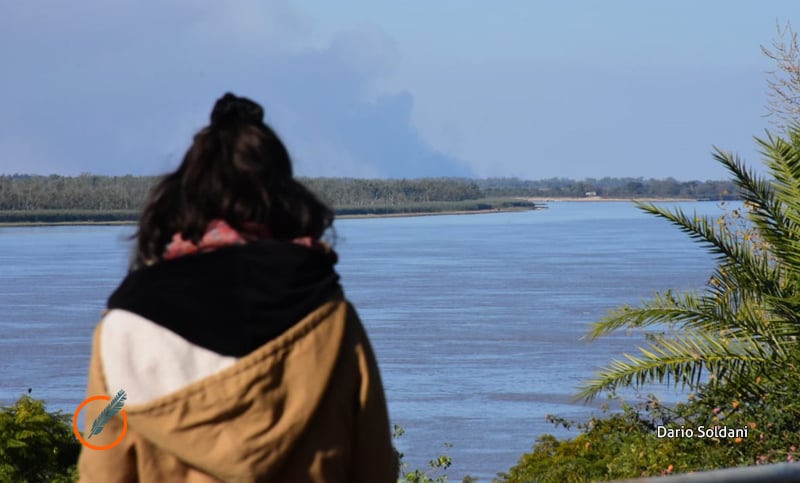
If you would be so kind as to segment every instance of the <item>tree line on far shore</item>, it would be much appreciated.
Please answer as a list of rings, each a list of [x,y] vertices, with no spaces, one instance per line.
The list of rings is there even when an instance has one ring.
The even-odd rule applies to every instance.
[[[671,177],[662,179],[622,177],[605,177],[600,179],[590,178],[578,181],[566,178],[553,178],[538,180],[523,180],[516,178],[492,178],[475,181],[486,196],[523,196],[552,198],[567,197],[583,197],[593,195],[609,198],[679,198],[709,200],[728,200],[739,199],[739,190],[731,180],[679,181]]]
[[[730,181],[678,181],[674,179],[611,178],[577,180],[562,178],[539,180],[523,180],[516,178],[496,178],[480,179],[458,178],[382,179],[330,178],[299,178],[302,182],[336,209],[395,206],[437,202],[460,202],[503,197],[542,197],[549,198],[598,196],[620,198],[682,198],[716,200],[737,199],[738,189]],[[101,211],[124,210],[138,211],[158,178],[150,176],[104,176],[85,174],[79,176],[41,175],[15,175],[0,175],[0,211],[65,210],[94,210]]]

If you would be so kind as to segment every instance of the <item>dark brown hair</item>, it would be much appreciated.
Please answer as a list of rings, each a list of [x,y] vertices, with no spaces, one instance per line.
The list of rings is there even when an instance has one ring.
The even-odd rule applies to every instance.
[[[287,149],[273,130],[263,122],[263,108],[249,99],[227,93],[214,104],[210,125],[198,132],[177,170],[163,177],[152,190],[140,218],[138,230],[134,237],[138,241],[132,267],[161,261],[165,247],[175,233],[182,233],[184,239],[199,242],[211,220],[222,219],[236,230],[245,230],[247,223],[263,224],[274,239],[285,240],[307,236],[320,238],[333,221],[334,212],[293,177],[291,162]]]

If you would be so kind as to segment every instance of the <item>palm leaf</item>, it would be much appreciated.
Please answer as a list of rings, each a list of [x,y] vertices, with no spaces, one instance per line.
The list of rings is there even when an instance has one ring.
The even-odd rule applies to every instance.
[[[624,360],[614,359],[607,368],[600,371],[597,375],[582,386],[576,398],[580,399],[591,400],[603,391],[614,391],[619,387],[639,387],[652,383],[672,383],[676,385],[693,387],[701,382],[703,371],[706,370],[714,374],[727,373],[732,377],[750,372],[754,366],[768,366],[772,360],[770,354],[763,346],[751,338],[739,337],[735,340],[731,339],[720,339],[707,333],[686,331],[667,337],[658,337],[646,348],[640,348],[640,356],[623,354]]]

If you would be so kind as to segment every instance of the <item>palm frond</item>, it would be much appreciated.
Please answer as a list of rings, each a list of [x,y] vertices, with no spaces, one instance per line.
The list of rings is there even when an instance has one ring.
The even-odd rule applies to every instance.
[[[633,329],[664,325],[678,329],[699,330],[712,333],[719,332],[757,334],[765,322],[763,312],[749,307],[754,303],[746,298],[749,294],[731,290],[704,295],[693,293],[676,294],[670,291],[663,293],[657,293],[653,299],[644,302],[638,308],[627,305],[611,311],[598,322],[591,324],[589,332],[586,337],[591,340],[621,329]]]
[[[664,293],[656,293],[653,299],[642,303],[641,307],[634,307],[627,305],[611,311],[600,321],[592,324],[586,338],[593,339],[609,334],[614,331],[625,328],[631,329],[663,324],[673,325],[688,324],[705,325],[711,323],[716,319],[716,315],[708,311],[708,307],[698,302],[699,298],[693,294],[674,294],[671,290]]]
[[[796,143],[791,143],[768,134],[766,139],[756,139],[771,171],[774,176],[773,189],[776,194],[774,203],[779,206],[782,218],[772,217],[762,217],[765,228],[764,237],[773,244],[775,253],[788,264],[787,268],[793,270],[797,273],[800,269],[800,213],[800,150]]]
[[[764,227],[771,227],[772,231],[779,233],[788,231],[789,221],[784,212],[785,210],[771,183],[756,175],[753,170],[746,167],[739,157],[714,146],[713,158],[722,164],[733,176],[732,180],[740,189],[740,194],[758,220],[764,223]]]
[[[684,213],[681,209],[669,210],[651,203],[643,203],[637,202],[638,207],[644,211],[667,220],[689,235],[693,239],[706,246],[712,253],[717,255],[717,259],[735,267],[747,274],[755,281],[760,277],[759,261],[755,256],[751,247],[742,243],[738,236],[721,226],[719,222],[714,222],[707,217],[694,215],[690,217]]]
[[[640,348],[641,355],[637,356],[624,354],[625,360],[616,359],[581,387],[576,399],[591,400],[603,391],[614,391],[619,387],[631,387],[638,388],[651,383],[672,382],[675,386],[692,387],[700,383],[704,369],[713,373],[725,372],[731,377],[751,372],[756,365],[769,366],[773,359],[772,354],[756,341],[743,336],[736,339],[719,339],[707,333],[686,331],[681,333],[658,337],[646,348]]]

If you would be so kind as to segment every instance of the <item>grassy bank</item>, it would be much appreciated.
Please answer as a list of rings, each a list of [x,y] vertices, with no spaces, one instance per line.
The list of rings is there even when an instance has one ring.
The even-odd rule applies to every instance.
[[[477,213],[497,211],[527,210],[534,209],[540,205],[514,198],[485,198],[476,200],[408,203],[393,205],[384,204],[370,205],[353,205],[336,207],[336,213],[338,217],[401,216],[459,213]],[[115,224],[136,223],[139,213],[134,210],[53,210],[0,210],[0,226],[21,226],[71,224]]]
[[[541,206],[528,201],[515,198],[484,198],[475,200],[426,202],[408,203],[394,205],[388,204],[364,205],[345,205],[336,207],[336,214],[343,217],[354,216],[376,216],[432,214],[443,213],[462,213],[519,210],[530,210]]]
[[[0,225],[23,225],[52,224],[109,223],[128,223],[135,222],[138,217],[138,212],[134,210],[54,210],[6,210],[0,211]]]

